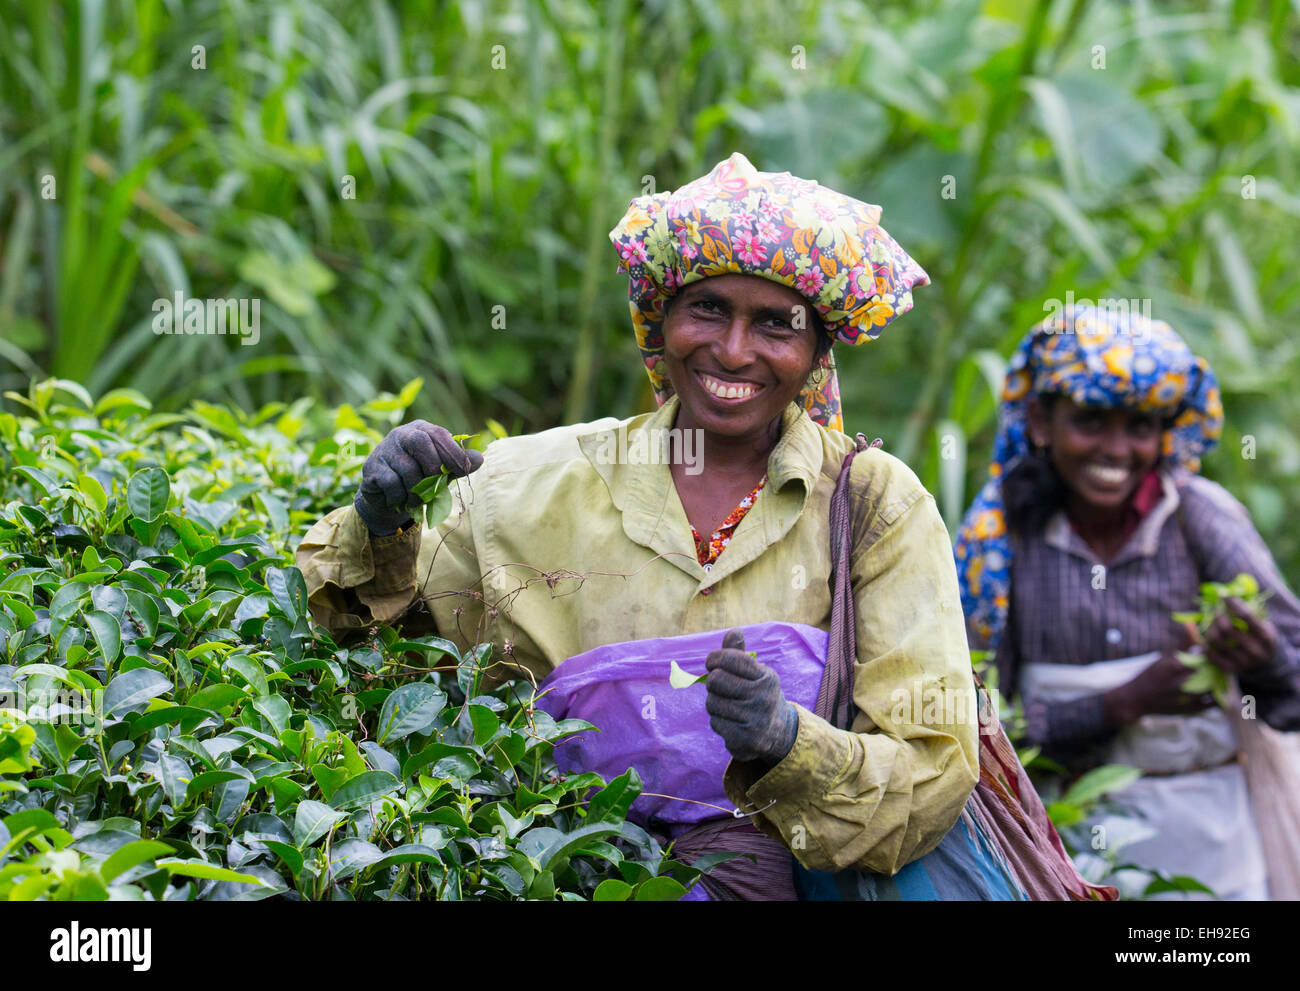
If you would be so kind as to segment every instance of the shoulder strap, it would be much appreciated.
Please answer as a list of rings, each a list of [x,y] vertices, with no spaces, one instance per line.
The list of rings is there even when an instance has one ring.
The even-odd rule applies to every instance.
[[[818,695],[815,712],[836,727],[848,730],[854,718],[853,689],[853,666],[856,658],[855,613],[851,584],[852,519],[850,509],[850,470],[855,455],[870,448],[883,447],[883,442],[879,438],[869,444],[863,433],[857,433],[855,447],[844,458],[830,505],[831,599],[831,624],[825,669]]]

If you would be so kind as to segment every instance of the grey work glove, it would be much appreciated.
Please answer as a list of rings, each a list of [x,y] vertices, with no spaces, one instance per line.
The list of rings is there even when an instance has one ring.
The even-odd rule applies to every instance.
[[[708,695],[706,705],[712,729],[722,737],[729,752],[738,761],[758,761],[774,766],[786,756],[794,744],[798,729],[798,713],[792,703],[785,699],[776,672],[746,653],[743,632],[733,629],[724,635],[722,649],[710,653],[706,659]]]
[[[356,512],[375,536],[388,536],[412,520],[407,503],[419,504],[419,499],[411,495],[411,490],[425,478],[439,474],[444,465],[451,477],[461,477],[475,471],[483,463],[483,456],[479,451],[462,449],[446,429],[423,420],[416,420],[391,430],[364,462],[361,481],[354,503]]]

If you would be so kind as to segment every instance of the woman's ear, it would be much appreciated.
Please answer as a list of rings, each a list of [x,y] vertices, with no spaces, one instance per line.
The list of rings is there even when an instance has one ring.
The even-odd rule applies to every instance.
[[[1034,448],[1041,449],[1048,447],[1050,440],[1050,429],[1047,409],[1037,396],[1031,396],[1028,401],[1026,411],[1027,418],[1026,422],[1028,437]]]

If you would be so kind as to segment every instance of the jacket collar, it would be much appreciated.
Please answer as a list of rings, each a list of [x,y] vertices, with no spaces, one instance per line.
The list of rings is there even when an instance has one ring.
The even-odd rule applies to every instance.
[[[699,565],[688,522],[668,466],[666,439],[678,413],[679,399],[673,395],[656,411],[626,420],[616,426],[582,435],[578,441],[582,452],[605,483],[612,501],[621,513],[624,531],[629,539],[655,552],[708,587],[747,564],[787,533],[801,513],[822,469],[823,449],[820,430],[799,404],[792,402],[782,414],[781,435],[768,460],[768,480],[757,501],[734,532],[727,549],[708,573]],[[690,439],[683,439],[687,453],[695,457],[702,455]]]

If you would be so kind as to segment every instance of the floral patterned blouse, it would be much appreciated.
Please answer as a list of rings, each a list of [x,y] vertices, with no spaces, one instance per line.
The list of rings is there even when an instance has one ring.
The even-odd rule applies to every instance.
[[[702,539],[692,523],[691,530],[696,548],[698,561],[706,572],[712,569],[713,564],[727,546],[735,529],[754,503],[767,480],[767,474],[766,472],[754,488],[728,515],[712,534],[708,540]]]

